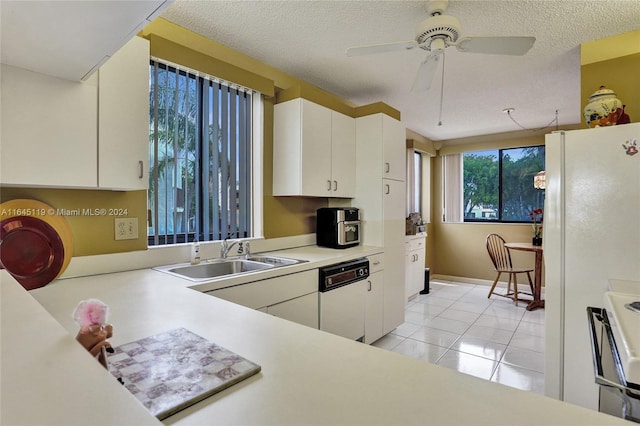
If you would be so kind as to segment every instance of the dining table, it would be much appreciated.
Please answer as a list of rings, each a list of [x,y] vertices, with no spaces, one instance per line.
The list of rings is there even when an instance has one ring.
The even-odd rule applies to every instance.
[[[543,247],[531,243],[515,242],[505,243],[505,247],[514,250],[526,251],[535,253],[534,278],[534,285],[533,300],[527,305],[526,310],[531,311],[535,310],[539,308],[544,308],[545,304],[545,301],[541,299],[542,274],[543,258]]]

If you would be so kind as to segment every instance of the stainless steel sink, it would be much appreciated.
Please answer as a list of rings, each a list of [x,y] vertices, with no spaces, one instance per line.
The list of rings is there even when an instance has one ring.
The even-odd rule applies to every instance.
[[[197,265],[183,264],[157,267],[153,269],[193,281],[204,281],[229,276],[253,272],[305,262],[300,260],[271,256],[254,255],[246,259],[237,258],[217,259],[206,261]]]
[[[279,257],[277,256],[259,255],[251,255],[247,260],[258,262],[270,264],[276,266],[285,266],[297,264],[307,262],[303,260]]]

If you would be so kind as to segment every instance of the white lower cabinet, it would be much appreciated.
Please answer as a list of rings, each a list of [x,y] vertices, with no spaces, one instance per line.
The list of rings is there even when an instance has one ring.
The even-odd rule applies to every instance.
[[[383,179],[383,229],[385,253],[384,284],[384,324],[383,331],[387,334],[404,322],[405,307],[406,303],[405,292],[404,243],[405,221],[404,211],[405,201],[405,187],[404,182],[387,179]]]
[[[266,313],[304,325],[317,329],[319,328],[318,301],[318,293],[316,292],[302,296],[273,305],[266,307]]]
[[[207,292],[207,294],[280,317],[318,329],[318,269],[257,281]]]
[[[415,235],[413,236],[407,236],[405,244],[406,248],[405,255],[406,280],[405,285],[405,296],[407,300],[421,291],[424,287],[424,280],[425,258],[426,254],[425,250],[426,244],[424,235]]]
[[[356,196],[351,202],[351,206],[361,208],[362,232],[362,244],[384,247],[383,294],[383,333],[387,333],[404,323],[405,292],[404,242],[405,230],[405,161],[406,153],[405,130],[401,122],[382,113],[356,118]]]
[[[366,283],[367,287],[365,309],[365,336],[364,343],[371,344],[380,338],[385,334],[383,326],[384,322],[384,289],[383,266],[383,254],[372,256],[369,257],[370,265],[370,274]]]

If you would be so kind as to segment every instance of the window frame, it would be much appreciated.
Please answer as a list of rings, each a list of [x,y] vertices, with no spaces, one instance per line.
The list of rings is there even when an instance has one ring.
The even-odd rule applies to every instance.
[[[245,235],[229,234],[227,238],[262,238],[263,232],[262,183],[263,161],[263,96],[257,91],[230,83],[204,73],[158,58],[150,57],[150,72],[152,74],[155,62],[174,73],[190,75],[201,77],[211,82],[196,82],[197,101],[200,105],[203,101],[203,88],[216,83],[229,88],[228,90],[241,90],[251,95],[250,114],[244,126],[250,134],[247,146],[244,147],[248,164],[245,164],[246,172],[242,174],[249,177],[243,184],[248,192],[247,202],[249,211],[242,220],[247,222]],[[205,239],[202,220],[207,220],[204,214],[205,209],[202,188],[202,170],[206,167],[207,161],[201,158],[203,144],[207,144],[203,133],[204,128],[202,122],[203,108],[199,105],[196,121],[196,152],[198,157],[195,171],[197,175],[195,181],[197,196],[201,200],[196,205],[196,216],[199,223],[194,230],[189,230],[187,224],[187,231],[157,234],[157,213],[149,209],[149,219],[155,223],[154,234],[148,233],[148,247],[159,247],[190,243],[194,241],[206,242],[220,241],[212,229]],[[153,104],[153,87],[150,83],[150,117]],[[153,127],[154,122],[150,120],[150,136],[152,131],[158,131]],[[153,145],[150,137],[150,151]],[[150,152],[151,157],[157,154]],[[234,136],[238,137],[234,130]],[[232,167],[241,166],[237,164]]]
[[[500,148],[492,148],[479,151],[467,151],[461,152],[462,167],[461,168],[462,177],[461,186],[462,205],[461,220],[459,223],[476,223],[499,224],[529,224],[533,222],[531,218],[523,220],[507,219],[502,219],[504,203],[503,184],[504,179],[503,174],[504,169],[503,166],[504,151],[519,149],[536,148],[542,148],[546,151],[545,143],[537,145],[531,145]],[[497,205],[498,216],[495,220],[491,219],[469,218],[465,216],[464,190],[465,181],[464,176],[464,160],[465,154],[477,152],[488,152],[491,151],[497,151],[498,159],[498,207]],[[544,209],[544,197],[542,197],[542,201],[540,206],[534,208],[540,208]],[[533,177],[539,170],[532,175],[531,185],[533,188]],[[546,160],[541,169],[544,170],[546,166]],[[537,190],[543,193],[545,190]]]

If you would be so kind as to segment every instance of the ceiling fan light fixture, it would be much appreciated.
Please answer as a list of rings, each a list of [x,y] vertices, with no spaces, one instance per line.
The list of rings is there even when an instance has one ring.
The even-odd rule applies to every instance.
[[[451,44],[456,42],[460,36],[460,24],[457,18],[449,15],[437,15],[426,19],[419,25],[416,31],[416,41],[420,46],[422,48],[426,50],[429,39],[436,37],[443,38],[446,44]]]

